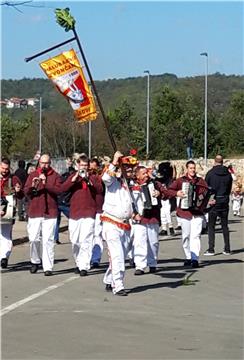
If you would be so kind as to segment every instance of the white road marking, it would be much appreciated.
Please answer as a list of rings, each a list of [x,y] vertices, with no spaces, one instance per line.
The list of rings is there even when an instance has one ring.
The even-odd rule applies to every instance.
[[[77,279],[77,276],[73,276],[65,280],[54,285],[48,287],[44,289],[17,302],[6,307],[1,310],[0,315],[1,317],[6,314],[12,311],[26,303],[31,301],[49,292],[58,288],[75,279]]]

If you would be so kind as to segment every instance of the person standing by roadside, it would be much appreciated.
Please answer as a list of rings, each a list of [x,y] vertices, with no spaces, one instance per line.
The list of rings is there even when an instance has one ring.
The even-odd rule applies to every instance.
[[[208,238],[209,248],[205,251],[204,255],[209,256],[215,255],[215,226],[217,217],[219,217],[221,221],[222,230],[224,239],[224,246],[223,255],[231,255],[230,244],[228,223],[229,203],[233,180],[230,172],[229,172],[227,167],[223,166],[223,159],[222,155],[218,154],[215,158],[213,168],[207,172],[205,179],[207,183],[215,192],[216,200],[216,204],[212,208],[209,213],[208,230]]]
[[[191,133],[189,134],[188,135],[186,139],[186,146],[187,156],[188,160],[192,159],[193,155],[193,137]]]
[[[14,221],[14,213],[12,213],[13,217],[8,219],[4,218],[6,214],[10,199],[8,201],[7,197],[11,196],[13,201],[12,208],[14,212],[14,204],[17,198],[22,198],[23,194],[21,188],[22,185],[20,179],[16,176],[12,176],[10,172],[10,160],[7,158],[2,158],[0,168],[0,175],[1,197],[1,221],[0,244],[1,268],[7,268],[8,264],[8,260],[11,254],[13,245],[12,240],[12,232]]]
[[[28,221],[27,228],[30,244],[30,249],[31,267],[30,272],[33,274],[37,272],[42,260],[42,264],[45,276],[51,276],[54,263],[54,236],[58,213],[57,200],[57,196],[61,191],[61,176],[50,166],[51,162],[50,156],[47,154],[43,154],[40,158],[38,168],[28,176],[24,189],[26,195],[29,199],[28,210]],[[41,238],[42,240],[42,256],[41,253]]]

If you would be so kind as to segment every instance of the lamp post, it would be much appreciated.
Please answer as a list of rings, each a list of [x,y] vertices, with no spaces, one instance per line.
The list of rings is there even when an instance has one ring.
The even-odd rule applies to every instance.
[[[199,55],[204,56],[205,56],[206,60],[205,65],[205,113],[204,138],[204,156],[205,164],[207,167],[207,91],[208,83],[207,85],[208,77],[208,53],[206,52],[204,52]]]
[[[90,160],[91,158],[91,133],[92,129],[91,125],[91,121],[89,121],[88,124],[88,156]]]
[[[143,72],[147,74],[147,114],[146,131],[146,155],[148,159],[149,153],[149,122],[150,102],[150,74],[149,70],[146,70]]]
[[[41,155],[42,149],[42,97],[40,97],[39,100],[39,149]]]

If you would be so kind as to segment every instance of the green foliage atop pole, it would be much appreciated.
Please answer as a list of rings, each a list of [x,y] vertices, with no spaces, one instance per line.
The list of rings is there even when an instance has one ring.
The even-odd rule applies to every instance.
[[[56,21],[60,26],[64,28],[67,33],[70,30],[74,30],[75,25],[75,21],[74,17],[70,14],[70,10],[69,8],[61,9],[57,8],[56,10],[55,8]]]

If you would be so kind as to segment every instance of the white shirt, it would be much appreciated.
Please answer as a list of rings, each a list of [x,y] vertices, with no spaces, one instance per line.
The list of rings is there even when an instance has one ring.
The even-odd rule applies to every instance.
[[[107,172],[103,173],[102,179],[106,187],[105,199],[104,200],[103,210],[106,214],[111,215],[119,219],[130,219],[133,213],[132,209],[131,198],[128,190],[123,184],[123,180],[118,179],[110,173],[115,171],[115,166],[112,164],[110,164]]]

